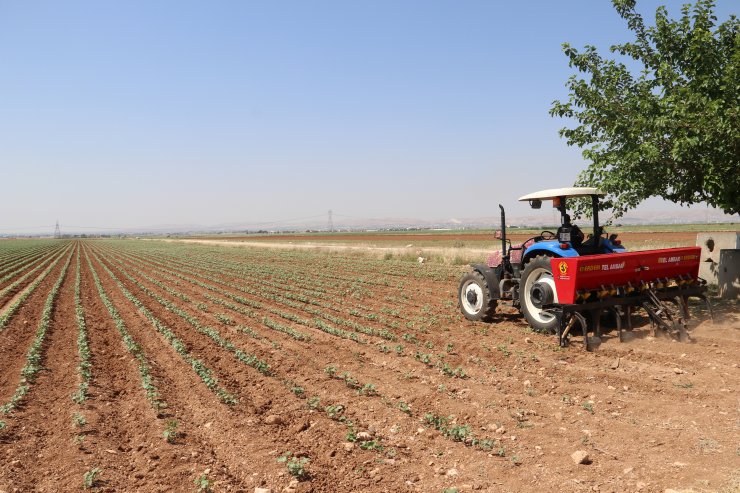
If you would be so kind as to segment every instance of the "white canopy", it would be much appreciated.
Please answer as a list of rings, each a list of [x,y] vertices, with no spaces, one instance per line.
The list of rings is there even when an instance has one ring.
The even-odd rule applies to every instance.
[[[526,201],[538,199],[541,200],[551,200],[557,197],[576,197],[596,195],[602,196],[606,195],[603,192],[596,188],[580,187],[570,187],[568,188],[549,189],[524,195],[517,200],[522,201]]]

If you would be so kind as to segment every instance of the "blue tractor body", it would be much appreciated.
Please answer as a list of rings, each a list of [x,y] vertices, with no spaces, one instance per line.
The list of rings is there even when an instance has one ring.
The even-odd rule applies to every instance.
[[[571,242],[561,242],[557,240],[543,240],[533,244],[526,249],[523,255],[525,261],[538,255],[545,255],[553,257],[576,257],[580,256],[579,252],[574,247]],[[613,243],[610,238],[603,238],[599,253],[605,254],[626,252],[627,250],[622,246]],[[563,244],[567,245],[567,249],[562,247]]]

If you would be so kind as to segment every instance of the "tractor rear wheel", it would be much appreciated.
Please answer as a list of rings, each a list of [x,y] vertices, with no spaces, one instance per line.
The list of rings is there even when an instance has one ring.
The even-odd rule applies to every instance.
[[[490,322],[493,318],[497,304],[496,300],[491,298],[491,291],[483,275],[476,271],[465,274],[462,278],[459,286],[458,295],[459,306],[466,319],[476,321]]]
[[[547,333],[556,333],[557,320],[555,316],[536,306],[536,301],[532,295],[532,287],[538,283],[547,285],[554,294],[555,286],[550,261],[551,257],[547,256],[538,256],[529,260],[525,266],[521,276],[519,293],[521,310],[524,315],[526,320],[535,331]]]

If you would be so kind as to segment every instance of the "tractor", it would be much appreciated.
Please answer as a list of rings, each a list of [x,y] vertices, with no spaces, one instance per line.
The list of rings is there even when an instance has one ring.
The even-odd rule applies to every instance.
[[[654,331],[658,328],[687,341],[688,297],[697,297],[706,300],[706,283],[698,277],[700,248],[694,247],[628,252],[614,234],[608,235],[598,222],[599,198],[605,194],[595,188],[573,187],[545,190],[520,197],[518,201],[527,201],[533,209],[540,209],[543,201],[549,201],[560,213],[560,227],[555,231],[545,230],[521,243],[513,246],[506,236],[505,209],[499,204],[501,215],[501,250],[488,255],[486,263],[472,264],[471,271],[463,275],[459,285],[458,297],[461,313],[470,321],[493,322],[498,302],[505,302],[520,310],[531,327],[538,332],[557,333],[561,345],[566,346],[573,327],[579,325],[587,349],[590,329],[600,338],[602,317],[609,316],[615,321],[621,341],[623,320],[631,329],[631,314],[634,307],[644,308],[653,324]],[[593,231],[586,234],[572,222],[566,208],[569,199],[580,199],[592,202]]]

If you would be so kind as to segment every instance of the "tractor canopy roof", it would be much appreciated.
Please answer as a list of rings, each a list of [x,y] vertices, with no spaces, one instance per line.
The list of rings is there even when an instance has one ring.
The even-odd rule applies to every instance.
[[[597,195],[604,197],[605,193],[596,188],[582,187],[570,187],[568,188],[548,189],[528,194],[523,196],[518,199],[520,201],[543,200],[551,200],[560,197],[577,197]]]

